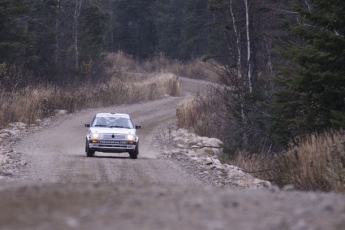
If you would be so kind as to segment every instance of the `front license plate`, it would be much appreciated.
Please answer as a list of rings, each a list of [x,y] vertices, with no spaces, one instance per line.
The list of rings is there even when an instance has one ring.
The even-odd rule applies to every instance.
[[[101,144],[123,144],[123,142],[121,141],[100,141]]]

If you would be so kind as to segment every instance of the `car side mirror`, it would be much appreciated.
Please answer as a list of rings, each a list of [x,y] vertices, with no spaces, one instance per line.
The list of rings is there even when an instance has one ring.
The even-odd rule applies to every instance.
[[[135,128],[137,129],[141,129],[141,126],[136,125]]]
[[[85,124],[85,127],[90,127],[90,124]]]

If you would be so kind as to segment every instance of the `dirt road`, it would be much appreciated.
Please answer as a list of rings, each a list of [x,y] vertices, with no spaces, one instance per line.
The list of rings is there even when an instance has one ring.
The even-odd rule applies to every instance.
[[[208,229],[213,230],[232,229],[345,229],[345,196],[340,194],[273,190],[254,190],[220,189],[204,186],[200,180],[187,172],[173,160],[156,158],[165,147],[154,139],[162,128],[166,128],[174,122],[177,104],[184,98],[167,97],[159,101],[139,103],[134,105],[123,105],[114,107],[84,111],[59,119],[40,131],[33,133],[20,142],[17,148],[28,161],[25,172],[22,176],[22,182],[5,182],[0,185],[0,229]],[[89,123],[94,113],[103,111],[116,111],[130,114],[135,123],[143,127],[138,133],[140,137],[140,154],[137,160],[129,159],[128,154],[108,154],[96,153],[95,158],[86,158],[84,150],[85,135],[86,129],[83,124]],[[205,85],[197,81],[184,79],[183,86],[187,95]]]
[[[57,122],[52,123],[49,128],[44,130],[24,139],[18,147],[18,151],[23,152],[29,162],[25,176],[27,180],[54,182],[72,183],[77,182],[117,182],[140,181],[150,183],[183,184],[200,184],[200,181],[186,174],[175,164],[171,161],[162,159],[156,159],[161,150],[161,146],[158,143],[154,144],[154,136],[158,133],[160,129],[164,128],[175,120],[176,110],[176,106],[184,97],[168,97],[157,101],[140,103],[132,105],[127,105],[117,106],[86,111],[64,117]],[[119,154],[103,153],[96,152],[95,158],[85,158],[85,141],[86,129],[83,124],[90,123],[95,113],[105,111],[126,113],[130,114],[135,123],[143,127],[138,132],[140,139],[140,152],[137,160],[130,160],[128,153]],[[187,94],[197,90],[200,84],[196,84],[191,80],[186,79],[185,90]]]

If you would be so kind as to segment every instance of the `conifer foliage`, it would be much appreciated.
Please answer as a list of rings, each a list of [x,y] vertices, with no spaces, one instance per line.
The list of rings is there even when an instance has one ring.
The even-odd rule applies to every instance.
[[[12,87],[22,81],[21,77],[19,73],[23,71],[24,67],[24,63],[30,61],[30,57],[25,54],[25,51],[34,44],[34,39],[33,34],[28,31],[29,18],[26,16],[33,11],[33,5],[30,1],[22,0],[10,1],[0,0],[0,80],[3,79],[2,84],[7,87]],[[1,80],[0,85],[1,87]]]
[[[292,32],[300,38],[300,42],[291,44],[287,50],[281,53],[287,58],[288,63],[285,67],[280,69],[280,75],[274,80],[283,88],[276,92],[276,98],[275,102],[272,106],[275,116],[273,120],[272,133],[276,140],[285,145],[291,138],[313,132],[320,132],[330,129],[338,129],[345,126],[345,10],[345,2],[341,0],[312,0],[306,9],[298,8],[299,16],[299,25],[292,28]]]

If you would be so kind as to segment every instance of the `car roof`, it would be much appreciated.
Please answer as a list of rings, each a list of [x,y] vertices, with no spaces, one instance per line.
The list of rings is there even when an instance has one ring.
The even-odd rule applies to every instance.
[[[98,113],[94,116],[97,117],[124,117],[129,118],[131,117],[127,114],[123,113],[117,113],[112,112],[108,113]]]

